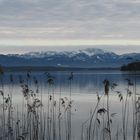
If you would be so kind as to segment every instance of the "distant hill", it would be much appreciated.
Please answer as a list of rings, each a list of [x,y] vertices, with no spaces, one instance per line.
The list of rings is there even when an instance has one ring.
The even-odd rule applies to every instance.
[[[123,71],[140,71],[140,61],[138,62],[128,63],[130,64],[126,65],[122,66],[121,69]]]
[[[105,51],[100,49],[92,48],[87,48],[89,49],[85,49],[76,51],[67,51],[57,52],[53,51],[43,52],[32,52],[24,54],[13,54],[5,55],[1,54],[0,57],[0,63],[2,66],[9,67],[27,66],[38,67],[63,67],[90,68],[115,68],[123,66],[121,65],[126,65],[129,63],[136,61],[140,61],[140,53],[135,53],[120,55],[118,55],[112,52]]]

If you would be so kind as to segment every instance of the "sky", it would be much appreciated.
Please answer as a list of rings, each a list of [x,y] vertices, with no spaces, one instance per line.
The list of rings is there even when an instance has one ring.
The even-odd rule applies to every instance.
[[[37,51],[58,50],[56,51],[65,50],[69,50],[82,49],[88,47],[99,48],[116,52],[118,54],[134,52],[140,52],[140,0],[0,0],[0,53],[22,53],[30,51]]]

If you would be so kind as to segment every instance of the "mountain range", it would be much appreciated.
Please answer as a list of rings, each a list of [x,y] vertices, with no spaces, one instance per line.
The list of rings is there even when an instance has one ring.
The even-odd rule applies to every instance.
[[[101,49],[93,48],[89,48],[85,49],[76,51],[65,51],[57,52],[53,51],[41,52],[31,52],[23,54],[11,54],[3,55],[5,54],[0,54],[0,64],[3,66],[45,66],[64,67],[73,67],[92,68],[109,68],[107,67],[113,68],[122,67],[120,66],[125,65],[132,62],[140,61],[140,53],[134,53],[119,55],[112,52],[106,51]]]

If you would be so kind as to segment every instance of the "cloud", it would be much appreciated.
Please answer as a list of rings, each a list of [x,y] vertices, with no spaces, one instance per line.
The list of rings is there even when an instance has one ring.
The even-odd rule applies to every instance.
[[[0,29],[2,29],[0,33],[0,38],[26,38],[63,39],[106,39],[138,39],[140,36],[140,31],[138,30],[140,27],[140,4],[139,0],[95,0],[0,0]]]

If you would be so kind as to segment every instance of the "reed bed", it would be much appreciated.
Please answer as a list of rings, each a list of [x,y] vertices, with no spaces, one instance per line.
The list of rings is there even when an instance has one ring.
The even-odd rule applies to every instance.
[[[27,72],[26,76],[19,75],[18,79],[18,83],[20,87],[21,91],[21,99],[20,105],[15,105],[13,98],[14,93],[15,77],[11,74],[9,77],[10,84],[9,85],[9,90],[8,94],[5,94],[5,86],[3,81],[5,77],[3,72],[1,69],[0,80],[0,132],[0,140],[75,140],[72,132],[73,124],[73,110],[72,83],[74,79],[74,75],[72,71],[67,78],[67,82],[69,83],[69,90],[68,88],[69,95],[65,97],[62,97],[61,90],[61,83],[60,86],[59,99],[56,99],[55,92],[55,83],[57,79],[49,73],[44,73],[43,76],[46,79],[45,84],[47,90],[46,92],[47,96],[43,97],[42,86],[42,78],[38,79],[37,77],[33,76],[31,72]],[[97,93],[96,104],[93,104],[93,107],[89,113],[89,117],[81,123],[81,133],[77,134],[80,136],[80,140],[129,140],[129,131],[131,128],[132,140],[140,140],[140,97],[138,92],[137,94],[137,87],[136,78],[132,81],[129,79],[125,79],[127,84],[126,85],[126,92],[124,93],[115,89],[120,85],[111,82],[107,79],[104,80],[102,85],[104,89],[103,93]],[[121,112],[121,124],[114,128],[114,122],[117,121],[115,117],[117,113],[111,111],[110,98],[110,91],[118,96],[119,104]],[[128,116],[131,114],[132,117]]]

